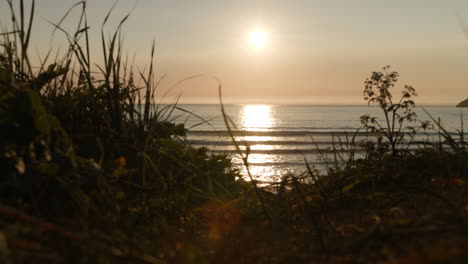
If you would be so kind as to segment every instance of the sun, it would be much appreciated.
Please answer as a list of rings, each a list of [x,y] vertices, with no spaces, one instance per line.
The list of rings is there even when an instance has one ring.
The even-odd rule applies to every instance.
[[[253,47],[257,49],[264,49],[268,43],[268,34],[265,30],[261,29],[254,29],[249,33],[248,40],[249,44]]]

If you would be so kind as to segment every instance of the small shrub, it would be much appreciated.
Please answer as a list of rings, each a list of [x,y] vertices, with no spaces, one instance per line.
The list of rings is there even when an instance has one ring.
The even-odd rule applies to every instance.
[[[368,105],[376,104],[382,110],[385,119],[383,121],[368,115],[361,116],[361,122],[366,129],[379,135],[377,151],[380,155],[388,149],[395,158],[399,151],[398,147],[406,135],[413,139],[419,129],[426,129],[430,124],[426,121],[419,126],[412,125],[417,121],[417,114],[413,111],[415,104],[411,97],[417,96],[416,90],[411,86],[405,85],[399,98],[394,98],[390,90],[394,87],[398,80],[399,74],[394,71],[389,71],[390,65],[382,68],[382,72],[373,72],[370,78],[365,80],[364,98],[368,103]],[[389,141],[385,144],[381,139],[380,133]],[[408,122],[408,126],[404,127],[405,126]]]

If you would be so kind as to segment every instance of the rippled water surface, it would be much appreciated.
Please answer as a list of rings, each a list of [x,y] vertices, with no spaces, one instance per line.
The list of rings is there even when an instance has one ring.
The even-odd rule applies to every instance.
[[[356,140],[359,141],[373,137],[361,130],[355,133],[361,126],[360,116],[367,114],[374,116],[382,120],[383,116],[380,109],[373,107],[347,106],[296,106],[274,105],[226,105],[225,109],[228,116],[232,122],[231,131],[244,154],[249,149],[248,159],[250,172],[259,180],[268,181],[275,181],[288,172],[299,173],[306,170],[305,159],[312,166],[322,169],[326,166],[327,159],[334,159],[333,150],[340,146],[346,146],[346,142],[356,135]],[[242,160],[233,143],[221,113],[220,105],[178,105],[182,108],[196,115],[192,115],[182,112],[173,113],[175,123],[184,123],[189,130],[188,139],[193,146],[206,146],[214,153],[225,153],[231,155],[235,164],[241,169],[242,173],[246,175],[246,167],[242,165]],[[463,116],[460,108],[450,107],[426,107],[426,109],[436,120],[440,119],[448,131],[455,132],[461,129],[462,118],[464,122],[464,130],[468,131],[467,118]],[[439,140],[437,134],[438,129],[434,129],[425,133],[421,133],[415,140],[419,142]],[[428,120],[431,118],[420,108],[416,108],[419,120]],[[346,157],[346,151],[341,150],[339,155]]]

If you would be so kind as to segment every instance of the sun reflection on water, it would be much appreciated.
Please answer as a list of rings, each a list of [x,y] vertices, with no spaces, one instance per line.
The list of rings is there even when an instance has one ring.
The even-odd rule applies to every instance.
[[[268,105],[247,105],[241,110],[239,124],[241,129],[245,131],[272,131],[275,127],[279,126],[279,121],[275,116],[273,107]],[[278,155],[258,154],[252,154],[248,156],[249,170],[253,177],[260,181],[269,182],[274,181],[284,173],[278,166],[274,166],[274,164],[280,164],[282,161]],[[240,137],[239,139],[250,141],[271,141],[275,139],[267,135],[260,136],[250,136]],[[275,148],[271,145],[257,145],[252,147],[252,149],[271,150]],[[244,176],[248,174],[245,166],[241,166],[241,172]]]
[[[280,164],[284,161],[282,156],[271,154],[251,154],[248,158],[249,167],[248,168],[250,172],[254,179],[260,181],[258,182],[271,183],[280,180],[283,175],[288,172],[287,168],[286,168]],[[250,178],[248,176],[247,168],[242,162],[240,157],[237,155],[233,157],[233,160],[237,165],[238,163],[241,174],[246,181],[250,181]]]
[[[274,137],[266,136],[242,136],[244,137],[239,137],[240,140],[247,141],[259,142],[266,141],[271,141],[275,139]]]
[[[246,105],[242,110],[240,117],[240,122],[242,129],[249,131],[268,131],[277,126],[279,121],[275,117],[273,111],[272,106],[266,105]]]

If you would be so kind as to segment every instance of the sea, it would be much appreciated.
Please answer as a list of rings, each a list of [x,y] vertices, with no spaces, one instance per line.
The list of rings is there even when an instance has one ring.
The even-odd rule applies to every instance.
[[[171,114],[170,121],[183,124],[188,129],[187,140],[193,147],[207,147],[210,153],[228,155],[244,177],[249,180],[249,172],[253,179],[267,183],[277,182],[283,177],[291,173],[297,175],[311,169],[324,173],[333,164],[344,163],[349,157],[349,142],[353,141],[359,143],[366,140],[375,141],[379,135],[368,133],[362,127],[360,117],[364,115],[375,117],[384,125],[385,121],[381,108],[371,106],[325,106],[303,105],[224,105],[226,115],[223,116],[220,105],[210,104],[182,104],[177,106],[182,110],[176,110]],[[443,125],[443,128],[457,138],[460,131],[468,131],[468,117],[462,108],[435,106],[427,106],[413,109],[417,113],[418,121],[407,125],[419,126],[420,122],[427,120],[435,120]],[[420,131],[414,139],[406,138],[405,147],[412,149],[426,147],[430,144],[444,141],[439,132],[441,128],[433,123],[435,128]],[[356,158],[364,153],[357,147]],[[413,143],[408,145],[409,140]]]

